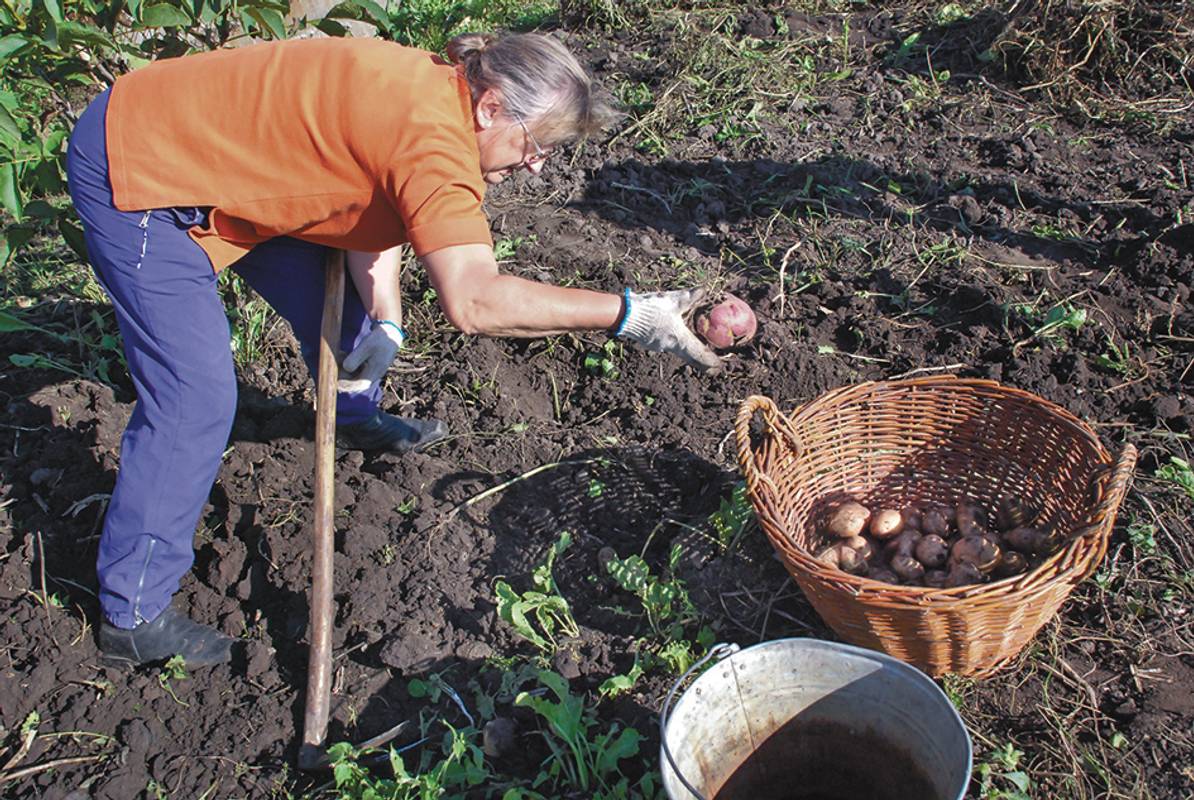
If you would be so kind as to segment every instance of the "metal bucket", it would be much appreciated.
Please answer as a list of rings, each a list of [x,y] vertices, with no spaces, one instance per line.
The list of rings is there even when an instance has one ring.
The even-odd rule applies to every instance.
[[[671,701],[687,674],[672,688],[661,714],[661,765],[664,786],[669,800],[776,800],[780,798],[898,800],[963,800],[972,770],[972,745],[967,731],[955,709],[937,685],[919,670],[882,653],[833,642],[795,638],[772,641],[740,650],[734,645],[717,645],[704,660],[722,659],[693,682],[670,711]]]

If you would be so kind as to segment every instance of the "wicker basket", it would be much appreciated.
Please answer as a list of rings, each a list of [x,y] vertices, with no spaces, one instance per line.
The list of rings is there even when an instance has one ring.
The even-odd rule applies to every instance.
[[[1092,574],[1105,552],[1112,527],[1136,461],[1136,449],[1127,444],[1114,462],[1090,427],[1059,407],[1029,393],[989,381],[939,377],[867,383],[832,391],[784,416],[768,397],[752,396],[741,405],[736,422],[739,463],[761,525],[797,583],[827,624],[846,641],[888,653],[932,674],[989,675],[1011,660],[1055,613],[1076,584]],[[848,496],[873,507],[918,503],[954,504],[964,496],[991,510],[1008,491],[1042,507],[1040,522],[1070,537],[1068,544],[1031,572],[992,583],[948,589],[897,586],[847,574],[817,562],[811,554],[821,543],[811,523],[830,505]],[[766,428],[752,441],[752,420],[760,411]]]

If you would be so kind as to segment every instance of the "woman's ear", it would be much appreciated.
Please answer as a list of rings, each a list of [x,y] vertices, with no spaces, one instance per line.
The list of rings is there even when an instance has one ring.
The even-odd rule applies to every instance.
[[[475,107],[475,118],[477,126],[482,129],[490,128],[494,123],[497,115],[501,112],[503,107],[499,94],[493,89],[486,89],[477,100]]]

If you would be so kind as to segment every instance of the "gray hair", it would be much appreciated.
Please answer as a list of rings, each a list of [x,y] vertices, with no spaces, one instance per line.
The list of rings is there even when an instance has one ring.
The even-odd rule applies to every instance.
[[[612,122],[617,114],[599,94],[599,90],[572,54],[558,41],[548,36],[532,34],[461,34],[447,43],[446,54],[451,62],[461,66],[474,101],[485,91],[492,89],[500,94],[506,109],[534,128],[536,136],[547,146],[595,134]]]

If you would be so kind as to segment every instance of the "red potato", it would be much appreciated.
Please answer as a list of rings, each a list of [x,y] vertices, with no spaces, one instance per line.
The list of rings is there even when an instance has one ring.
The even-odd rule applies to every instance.
[[[949,537],[950,533],[950,518],[946,513],[944,509],[938,508],[933,508],[924,512],[922,516],[921,529],[924,533],[937,535],[944,539]]]
[[[906,529],[896,537],[884,543],[884,553],[889,559],[897,555],[905,555],[912,556],[917,546],[923,535],[920,532],[913,529]]]
[[[1006,532],[1003,537],[1007,544],[1021,553],[1037,555],[1046,554],[1057,548],[1057,543],[1051,531],[1033,527],[1016,527]]]
[[[899,577],[893,572],[885,567],[879,567],[870,570],[868,576],[873,580],[884,583],[893,584],[899,584]]]
[[[890,567],[893,572],[906,582],[911,582],[920,581],[924,576],[926,571],[923,565],[911,555],[900,554],[898,553],[891,558]]]
[[[998,545],[990,538],[983,536],[971,536],[958,539],[951,546],[949,557],[950,564],[967,563],[977,568],[984,574],[994,569],[1001,560],[1001,551]]]
[[[1001,530],[1006,531],[1016,528],[1031,526],[1039,514],[1040,510],[1038,505],[1012,495],[1006,495],[1000,499],[996,514],[997,525]]]
[[[1027,571],[1028,567],[1028,562],[1025,556],[1015,551],[1006,551],[1002,553],[1000,561],[996,566],[993,573],[996,578],[1005,578],[1021,574]]]
[[[933,588],[944,588],[948,577],[947,571],[936,569],[931,569],[926,571],[923,579],[925,586]]]
[[[868,565],[866,561],[857,551],[840,542],[826,547],[816,554],[816,559],[827,566],[852,574],[866,575]]]
[[[873,513],[870,520],[870,533],[875,537],[882,540],[887,540],[899,534],[904,528],[904,521],[900,512],[892,509],[882,509]]]
[[[922,537],[916,544],[914,551],[915,556],[927,569],[936,569],[942,567],[946,562],[949,552],[949,546],[940,536],[929,534]]]
[[[922,524],[922,517],[923,511],[919,507],[913,506],[908,506],[901,510],[902,528],[910,528],[919,530]]]
[[[982,535],[986,526],[986,516],[981,507],[969,500],[962,500],[956,507],[955,519],[957,529],[963,537]]]
[[[757,318],[749,306],[742,300],[726,292],[721,302],[697,317],[695,327],[698,334],[715,349],[726,349],[741,345],[753,338],[757,330]]]
[[[825,527],[826,533],[833,538],[846,539],[861,535],[865,529],[870,516],[870,510],[858,503],[851,501],[838,506],[831,511]]]
[[[946,578],[945,584],[946,588],[954,588],[984,582],[984,574],[974,564],[967,562],[954,562],[951,566]]]
[[[841,540],[841,544],[854,550],[863,559],[869,561],[875,553],[875,548],[871,541],[863,536],[856,536]]]

